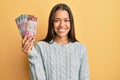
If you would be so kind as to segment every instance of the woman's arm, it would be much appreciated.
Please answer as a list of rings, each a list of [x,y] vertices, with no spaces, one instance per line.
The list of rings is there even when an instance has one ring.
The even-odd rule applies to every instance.
[[[81,59],[80,72],[80,80],[90,80],[88,66],[88,61],[87,56],[86,49],[83,45],[81,48],[82,59],[81,57]]]
[[[29,62],[30,64],[30,68],[31,80],[45,80],[45,70],[43,66],[43,64],[41,52],[40,48],[37,44],[36,47],[33,47],[32,50],[28,55]]]
[[[34,46],[34,37],[28,37],[27,35],[23,38],[22,43],[22,48],[23,52],[27,54],[28,56],[29,61],[30,65],[30,68],[31,80],[45,80],[45,69],[43,68],[43,64],[41,52],[40,47],[39,48],[38,43],[34,48],[33,44]]]

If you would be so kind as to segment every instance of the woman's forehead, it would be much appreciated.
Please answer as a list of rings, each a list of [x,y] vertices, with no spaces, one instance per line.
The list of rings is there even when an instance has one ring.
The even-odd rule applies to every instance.
[[[55,13],[54,18],[69,18],[69,15],[67,11],[65,10],[57,10]]]

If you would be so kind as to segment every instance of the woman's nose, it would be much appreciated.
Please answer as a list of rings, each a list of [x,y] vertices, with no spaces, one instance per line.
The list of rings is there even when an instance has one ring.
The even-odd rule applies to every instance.
[[[62,27],[65,25],[64,21],[61,21],[60,24],[61,28]]]

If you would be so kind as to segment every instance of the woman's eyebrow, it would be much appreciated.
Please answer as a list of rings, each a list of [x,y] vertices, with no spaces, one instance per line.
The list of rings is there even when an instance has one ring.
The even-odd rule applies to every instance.
[[[59,18],[53,18],[56,19],[61,19]]]
[[[71,19],[69,18],[62,18],[65,19]],[[56,19],[61,19],[59,18],[53,18]]]

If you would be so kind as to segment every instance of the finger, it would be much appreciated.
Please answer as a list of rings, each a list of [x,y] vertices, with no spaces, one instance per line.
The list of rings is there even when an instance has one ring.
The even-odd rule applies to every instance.
[[[28,50],[28,53],[27,54],[31,52],[29,51],[31,51],[34,44],[33,41],[29,46],[27,50]]]
[[[28,43],[29,44],[31,42],[32,38],[31,37],[27,39],[26,39],[23,44],[23,47],[26,47]]]
[[[27,54],[28,52],[27,48],[28,46],[24,48],[22,48],[23,52]]]
[[[23,48],[23,51],[28,54],[32,49],[32,48],[34,44],[33,42],[35,40],[32,40],[32,42],[27,45],[27,46]]]
[[[26,50],[30,45],[30,44],[34,42],[34,39],[33,38],[29,38],[25,43],[23,47],[23,50]]]
[[[27,39],[27,35],[25,35],[22,41],[22,44],[26,44],[25,43]]]

